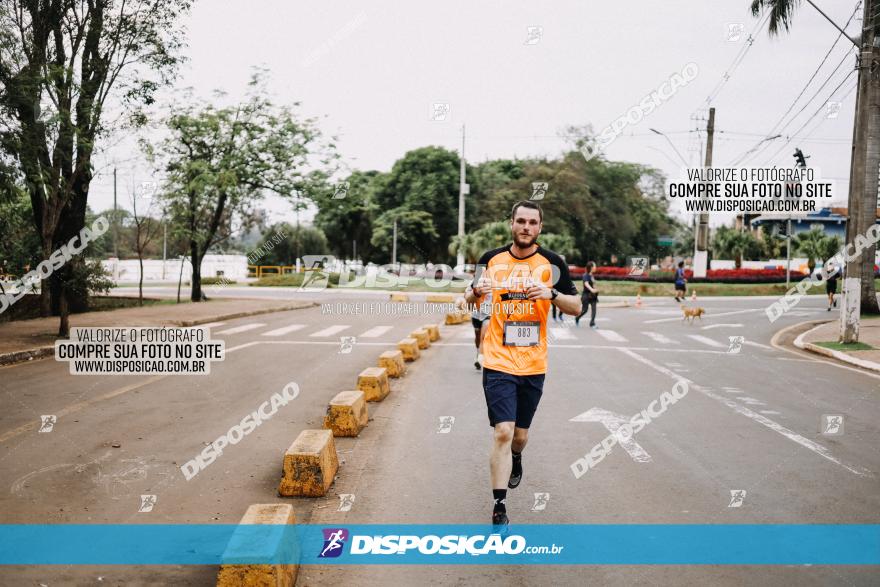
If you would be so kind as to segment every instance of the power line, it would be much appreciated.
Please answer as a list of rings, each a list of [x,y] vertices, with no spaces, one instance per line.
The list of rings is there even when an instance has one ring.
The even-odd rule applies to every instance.
[[[843,35],[841,31],[821,61],[816,69],[788,108],[765,136],[765,139],[773,135],[779,126],[792,110],[816,77],[837,45]],[[765,141],[762,147],[760,142],[738,157],[734,165],[740,163],[750,152],[759,151],[754,155],[756,156],[770,144]],[[849,18],[843,28],[846,29],[858,12],[862,2],[859,0]],[[789,122],[798,116],[814,97],[804,105],[804,106]],[[843,59],[851,52],[849,49]],[[840,65],[839,63],[838,66],[832,73],[836,72]],[[778,130],[784,130],[785,126]],[[818,91],[821,91],[821,86]]]
[[[716,98],[732,75],[744,59],[757,37],[756,36],[761,28],[765,25],[771,15],[769,10],[764,18],[757,23],[755,27],[749,35],[745,44],[723,74],[721,79],[705,100],[705,105],[710,105]]]
[[[779,150],[770,157],[769,160],[773,160],[787,145],[791,143],[804,128],[821,112],[825,105],[826,104],[820,104],[819,108],[810,116],[798,130],[788,137],[788,140],[781,146]],[[828,97],[829,101],[834,95],[855,72],[855,70],[851,70],[847,75],[835,88]],[[845,95],[848,96],[849,92]]]

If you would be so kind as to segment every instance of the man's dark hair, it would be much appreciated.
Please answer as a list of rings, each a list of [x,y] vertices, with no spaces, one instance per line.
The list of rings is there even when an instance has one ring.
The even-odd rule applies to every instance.
[[[515,219],[515,215],[518,208],[523,207],[537,210],[539,213],[539,220],[543,223],[543,213],[541,207],[537,204],[531,201],[526,200],[522,200],[513,205],[511,213],[511,220]]]
[[[586,268],[587,272],[591,271],[592,269],[596,267],[596,263],[594,261],[590,261],[586,264]]]
[[[678,264],[679,269],[684,267],[684,261],[680,261]]]

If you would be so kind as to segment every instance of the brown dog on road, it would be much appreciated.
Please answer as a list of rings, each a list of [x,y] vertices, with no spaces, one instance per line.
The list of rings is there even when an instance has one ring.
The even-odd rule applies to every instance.
[[[695,307],[689,308],[683,305],[682,304],[683,318],[683,322],[689,318],[692,324],[694,319],[699,317],[702,322],[701,316],[706,313],[703,308],[699,307]]]

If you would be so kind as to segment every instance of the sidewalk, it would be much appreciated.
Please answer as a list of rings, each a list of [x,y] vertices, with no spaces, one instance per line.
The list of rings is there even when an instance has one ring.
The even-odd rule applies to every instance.
[[[872,350],[837,350],[823,347],[816,343],[838,342],[839,321],[835,319],[823,323],[805,332],[796,338],[794,343],[798,348],[837,359],[870,370],[880,372],[880,318],[861,319],[859,334],[859,341],[874,348]]]
[[[200,303],[165,304],[74,314],[70,315],[70,327],[133,326],[190,326],[260,314],[317,306],[315,302],[301,301],[219,299]],[[53,355],[59,324],[59,317],[54,317],[15,321],[0,324],[0,366]]]

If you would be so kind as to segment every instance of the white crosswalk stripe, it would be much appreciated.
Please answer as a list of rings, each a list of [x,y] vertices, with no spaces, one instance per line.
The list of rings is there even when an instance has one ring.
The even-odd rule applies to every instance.
[[[627,342],[627,339],[618,333],[612,330],[600,329],[595,331],[604,338],[609,341],[614,342]]]
[[[292,324],[290,325],[269,331],[262,334],[264,336],[282,336],[289,333],[305,328],[307,326],[304,324]]]
[[[382,325],[380,326],[376,326],[364,332],[357,337],[361,338],[376,338],[381,336],[392,329],[393,326]]]
[[[333,325],[321,330],[314,333],[310,334],[311,337],[328,337],[340,332],[350,327],[350,325],[339,324],[341,325]]]
[[[572,340],[576,339],[576,338],[569,328],[549,328],[549,333],[553,340]]]
[[[678,344],[678,342],[671,339],[662,334],[654,332],[646,332],[648,331],[642,333],[650,338],[656,342],[663,344]]]
[[[700,335],[691,335],[686,335],[690,338],[696,341],[706,345],[718,348],[726,348],[729,346],[716,341],[707,337]]]
[[[218,335],[231,334],[235,334],[251,330],[262,327],[267,325],[264,323],[251,323],[231,328],[214,333]]]
[[[203,324],[197,325],[197,327],[201,327],[210,328],[218,327],[226,324],[226,322],[211,322]]]

